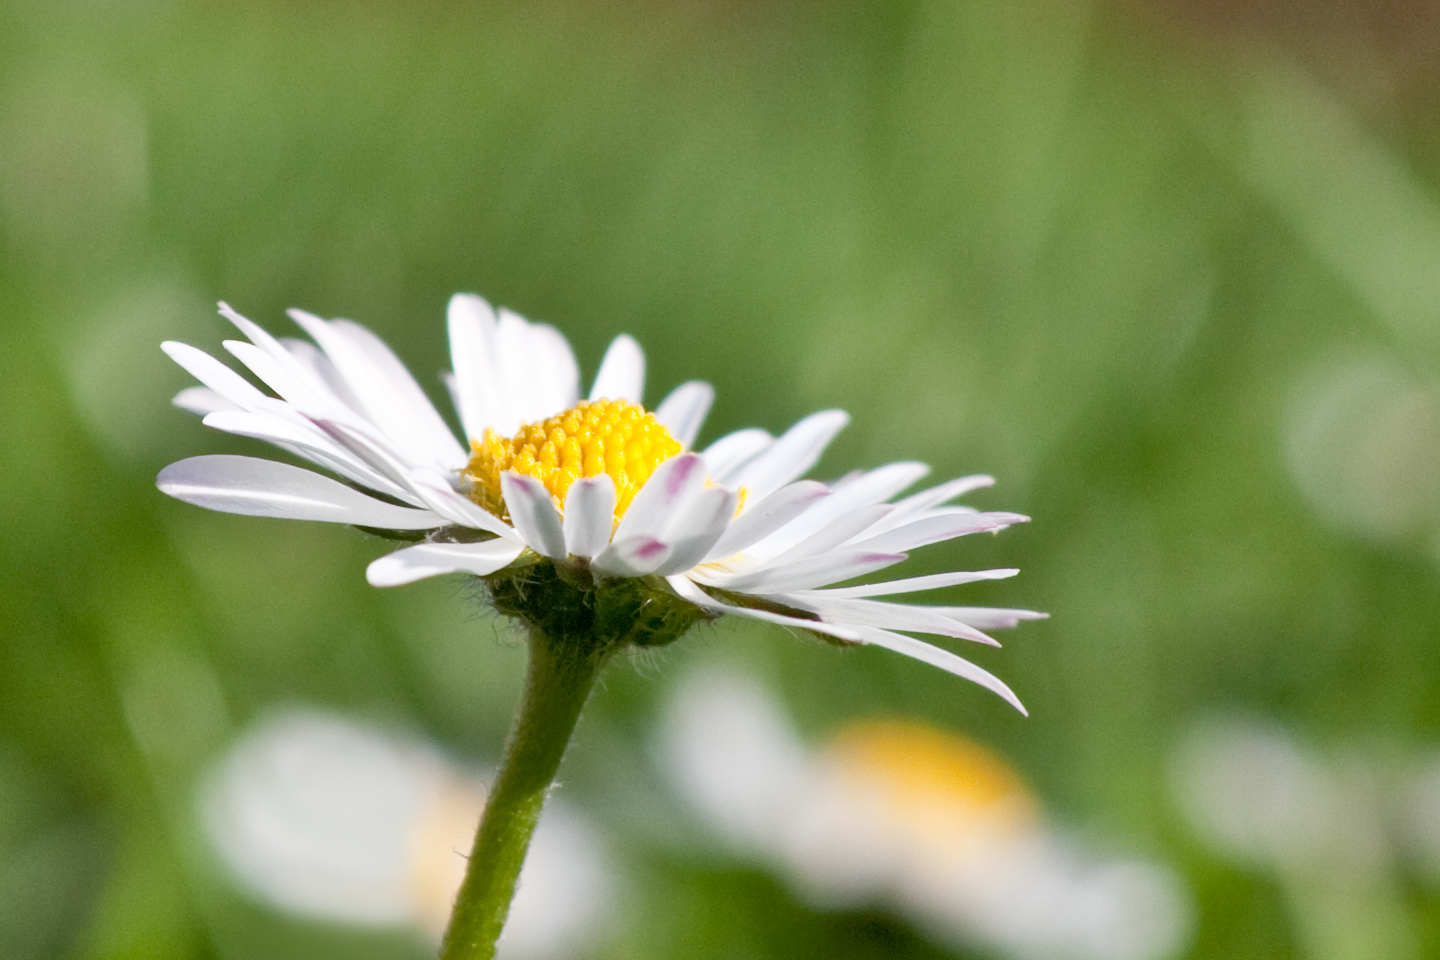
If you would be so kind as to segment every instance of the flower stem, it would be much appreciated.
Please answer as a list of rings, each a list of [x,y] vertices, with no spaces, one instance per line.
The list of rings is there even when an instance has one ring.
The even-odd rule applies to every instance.
[[[532,629],[527,677],[520,707],[506,746],[502,764],[487,802],[441,949],[440,960],[492,960],[533,831],[578,717],[598,674],[615,648],[594,643],[590,638],[555,638]]]

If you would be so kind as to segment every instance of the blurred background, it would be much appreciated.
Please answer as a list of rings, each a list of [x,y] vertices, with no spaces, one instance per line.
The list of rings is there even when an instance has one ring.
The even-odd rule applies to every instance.
[[[579,845],[553,904],[577,933],[509,954],[593,958],[1420,958],[1440,953],[1440,252],[1440,7],[1411,0],[1026,0],[1014,3],[841,0],[209,3],[172,0],[0,1],[0,957],[13,958],[417,958],[433,955],[432,811],[473,800],[499,754],[524,667],[524,645],[457,579],[375,591],[362,570],[387,544],[349,529],[210,514],[157,494],[154,474],[183,456],[269,449],[208,430],[168,402],[189,380],[157,348],[167,338],[219,352],[218,299],[287,336],[286,306],[362,321],[391,343],[439,403],[447,297],[470,290],[568,334],[588,378],[614,334],[633,333],[649,355],[648,400],[696,377],[719,394],[701,443],[746,425],[780,431],[806,412],[837,405],[854,416],[816,475],[909,458],[999,481],[967,502],[1033,515],[1031,525],[921,550],[906,572],[1020,566],[1020,578],[945,591],[935,602],[1033,607],[1053,614],[970,656],[1011,683],[1033,716],[932,668],[873,650],[843,651],[755,623],[700,628],[672,648],[612,666],[580,725],[557,794]],[[824,801],[851,774],[883,792],[865,830],[899,810],[899,826],[867,847]],[[977,859],[960,822],[985,806],[955,783],[1010,800],[1006,851]],[[767,845],[780,781],[831,813],[790,800],[811,846]],[[706,735],[733,731],[739,766],[706,774]],[[1002,862],[1018,866],[1015,898],[986,900]],[[896,851],[937,855],[947,888]],[[930,842],[918,795],[954,843]],[[336,828],[312,851],[306,817]],[[303,874],[324,897],[275,887]],[[352,897],[333,875],[370,877]]]

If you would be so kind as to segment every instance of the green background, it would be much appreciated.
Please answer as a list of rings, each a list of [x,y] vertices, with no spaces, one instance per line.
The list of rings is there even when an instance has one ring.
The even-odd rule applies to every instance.
[[[710,380],[719,395],[701,442],[746,425],[780,431],[808,411],[837,405],[854,416],[816,475],[909,458],[999,481],[969,502],[1033,515],[1031,525],[924,550],[909,571],[1020,566],[1020,578],[949,593],[946,600],[1049,610],[973,658],[1008,681],[1032,709],[1026,720],[980,689],[880,650],[844,653],[754,624],[707,629],[646,661],[616,665],[581,723],[566,790],[603,828],[631,883],[596,957],[940,957],[900,916],[812,910],[775,878],[651,834],[634,806],[663,788],[647,759],[657,703],[689,664],[724,653],[764,671],[814,738],[859,714],[929,718],[999,749],[1033,783],[1053,817],[1112,849],[1168,863],[1183,875],[1197,913],[1191,957],[1268,957],[1425,956],[1440,953],[1440,887],[1409,866],[1401,840],[1383,867],[1385,928],[1314,937],[1296,884],[1212,852],[1183,816],[1170,777],[1177,746],[1197,722],[1231,712],[1281,721],[1318,752],[1404,773],[1439,748],[1440,538],[1440,32],[1421,6],[1329,3],[1283,15],[1117,2],[630,2],[615,4],[0,2],[0,935],[5,958],[419,957],[425,949],[405,934],[366,936],[268,915],[232,892],[194,837],[194,778],[250,717],[277,703],[311,703],[423,731],[462,761],[494,760],[518,692],[524,649],[453,581],[374,591],[362,572],[384,545],[347,529],[216,515],[162,497],[152,482],[166,462],[206,452],[263,453],[261,445],[213,433],[168,401],[189,379],[157,349],[168,338],[219,351],[218,299],[281,333],[289,305],[364,322],[392,344],[438,401],[446,298],[467,289],[564,330],[589,378],[609,338],[628,331],[647,349],[649,401],[688,378]],[[1321,429],[1329,445],[1305,446],[1304,426],[1329,388],[1368,369],[1411,399],[1382,456],[1363,453],[1365,430]]]

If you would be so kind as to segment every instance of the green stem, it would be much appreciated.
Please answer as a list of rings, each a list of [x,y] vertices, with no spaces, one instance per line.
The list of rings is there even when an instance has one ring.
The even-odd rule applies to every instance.
[[[507,915],[524,858],[545,799],[582,708],[597,676],[614,650],[586,638],[554,638],[532,630],[528,671],[522,700],[493,789],[489,795],[441,950],[440,960],[491,960]]]

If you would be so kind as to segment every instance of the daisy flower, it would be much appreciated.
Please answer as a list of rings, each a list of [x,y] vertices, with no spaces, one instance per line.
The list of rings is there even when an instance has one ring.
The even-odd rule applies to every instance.
[[[929,472],[922,463],[901,462],[851,474],[830,485],[803,477],[849,417],[837,409],[810,414],[779,436],[748,428],[693,449],[714,390],[704,382],[682,383],[651,411],[641,405],[645,360],[639,344],[624,334],[611,342],[586,399],[581,398],[578,365],[563,334],[469,295],[456,295],[448,306],[452,373],[444,376],[464,434],[461,443],[395,354],[375,334],[355,323],[291,310],[290,317],[314,340],[278,339],[222,303],[219,311],[248,338],[223,345],[268,391],[193,346],[167,341],[162,349],[204,385],[182,391],[174,401],[224,432],[265,440],[337,477],[273,460],[224,455],[193,457],[168,466],[158,477],[159,490],[186,502],[224,512],[350,524],[412,543],[371,563],[366,574],[374,586],[392,586],[451,572],[484,577],[500,611],[567,634],[586,633],[619,645],[668,643],[698,620],[737,615],[809,631],[842,644],[874,644],[971,679],[1024,710],[1005,683],[950,651],[910,635],[928,634],[998,645],[985,631],[1044,616],[1028,610],[907,604],[875,599],[1012,576],[1016,569],[945,573],[850,586],[831,586],[892,567],[916,548],[1025,521],[1023,516],[954,505],[955,498],[994,482],[986,475],[959,478],[895,499]]]
[[[1004,757],[957,732],[922,722],[885,717],[854,718],[816,744],[802,737],[782,699],[751,673],[717,661],[702,666],[676,682],[661,715],[655,756],[679,798],[732,854],[773,871],[808,903],[823,909],[892,909],[938,945],[1013,960],[1170,960],[1189,946],[1193,910],[1187,892],[1172,870],[1159,863],[1102,852],[1047,816],[1041,799]]]

